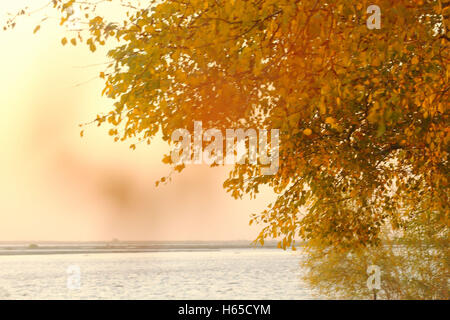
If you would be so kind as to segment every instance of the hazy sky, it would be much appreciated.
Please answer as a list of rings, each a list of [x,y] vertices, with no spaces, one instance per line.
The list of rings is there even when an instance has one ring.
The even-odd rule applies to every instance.
[[[124,240],[221,240],[254,239],[258,228],[248,226],[249,214],[263,210],[271,197],[269,192],[255,200],[235,200],[221,188],[227,173],[226,168],[210,168],[192,165],[181,174],[177,174],[169,185],[155,188],[154,182],[169,173],[170,168],[161,163],[162,155],[170,149],[158,139],[150,146],[140,145],[136,151],[129,150],[129,143],[114,143],[105,128],[89,127],[80,139],[78,124],[93,120],[97,113],[107,111],[114,101],[100,96],[103,85],[101,78],[92,80],[102,70],[102,66],[90,66],[107,61],[104,49],[93,54],[84,46],[61,46],[60,39],[68,32],[52,19],[43,24],[41,30],[34,36],[32,32],[42,14],[34,16],[22,18],[14,30],[0,33],[2,48],[0,52],[0,144],[1,148],[0,167],[0,241],[39,240],[85,241],[118,238]],[[7,12],[13,12],[24,4],[33,4],[37,9],[41,0],[0,1],[0,18],[3,26]]]

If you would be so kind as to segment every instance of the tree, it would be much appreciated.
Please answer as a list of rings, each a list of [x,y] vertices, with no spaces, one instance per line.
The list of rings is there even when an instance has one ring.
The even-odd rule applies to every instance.
[[[302,275],[303,281],[322,297],[352,299],[434,299],[449,300],[449,288],[448,277],[450,265],[448,243],[449,231],[440,221],[440,217],[432,212],[427,212],[428,221],[424,222],[417,218],[410,221],[401,232],[394,232],[384,229],[382,235],[384,241],[382,246],[351,249],[343,252],[333,250],[329,247],[317,246],[310,248],[302,263],[305,271]],[[367,284],[370,280],[368,271],[370,266],[378,268],[379,284],[379,289],[372,288]]]
[[[251,164],[235,165],[223,186],[237,198],[247,194],[254,197],[262,185],[268,185],[279,196],[264,212],[255,214],[251,220],[261,224],[262,230],[257,240],[263,244],[266,237],[281,237],[280,247],[295,246],[294,239],[301,238],[335,248],[366,246],[379,243],[381,227],[387,223],[398,229],[412,213],[420,217],[422,212],[439,211],[441,222],[448,227],[448,157],[450,134],[448,116],[449,78],[449,1],[439,0],[320,1],[264,0],[166,0],[136,5],[123,1],[118,1],[128,13],[124,22],[108,21],[96,3],[80,2],[89,29],[75,32],[72,43],[85,42],[92,51],[114,38],[121,42],[107,54],[113,61],[100,76],[105,79],[104,93],[115,101],[111,112],[97,117],[96,124],[111,123],[110,133],[116,140],[137,139],[149,142],[158,131],[169,144],[172,132],[178,128],[192,129],[194,120],[202,121],[205,127],[222,130],[242,127],[280,129],[280,168],[274,176],[261,175],[260,166]],[[53,5],[61,15],[61,25],[70,20],[76,0],[52,0]],[[371,14],[366,8],[375,3],[381,10],[381,29],[369,29],[365,23]],[[163,162],[172,163],[168,155]],[[174,168],[181,172],[183,165]]]

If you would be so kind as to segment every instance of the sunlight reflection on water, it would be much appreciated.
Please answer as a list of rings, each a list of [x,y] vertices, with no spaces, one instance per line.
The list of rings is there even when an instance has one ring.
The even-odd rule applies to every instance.
[[[301,254],[297,252],[286,252],[275,249],[224,249],[215,251],[159,252],[137,253],[46,255],[0,256],[0,299],[175,299],[309,299],[313,298],[299,278],[301,270],[299,266]],[[81,272],[79,289],[67,289],[67,268],[74,265],[79,267]]]

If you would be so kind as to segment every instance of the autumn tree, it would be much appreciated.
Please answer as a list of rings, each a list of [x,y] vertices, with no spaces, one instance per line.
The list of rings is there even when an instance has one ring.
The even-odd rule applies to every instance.
[[[307,253],[301,263],[303,267],[302,278],[312,291],[323,297],[334,299],[401,299],[428,300],[433,299],[446,300],[450,299],[448,278],[450,267],[449,250],[448,245],[449,229],[444,227],[439,221],[439,216],[432,212],[428,212],[426,221],[416,217],[403,226],[402,230],[395,231],[383,229],[381,235],[383,245],[374,247],[354,248],[343,251],[332,250],[332,248],[320,245],[308,248]],[[373,281],[368,277],[374,273],[369,267],[378,267],[378,288],[372,288],[367,283]]]
[[[323,245],[342,248],[378,244],[381,227],[387,224],[399,229],[412,217],[425,217],[427,212],[434,212],[443,226],[448,227],[448,158],[450,134],[448,105],[449,97],[449,0],[435,0],[322,1],[316,0],[177,0],[132,2],[118,1],[128,17],[123,21],[110,21],[103,10],[113,1],[97,2],[54,0],[50,2],[61,15],[61,25],[67,24],[75,7],[83,12],[80,23],[86,29],[71,31],[71,44],[86,43],[92,51],[114,39],[120,41],[107,55],[113,62],[99,75],[106,81],[103,93],[114,101],[111,111],[96,118],[96,124],[110,123],[110,133],[117,140],[135,139],[149,142],[159,131],[169,144],[172,131],[178,128],[192,129],[194,120],[202,121],[205,128],[260,128],[280,130],[280,167],[275,175],[262,175],[260,166],[251,164],[235,165],[223,186],[237,198],[247,194],[254,197],[262,185],[270,186],[279,196],[264,212],[254,214],[251,221],[260,224],[262,229],[257,240],[263,243],[266,237],[281,237],[280,247],[294,246],[294,240],[300,238]],[[371,14],[366,8],[377,4],[381,13],[381,29],[369,29],[366,23]],[[170,164],[170,156],[163,159]],[[62,44],[70,42],[64,37]]]

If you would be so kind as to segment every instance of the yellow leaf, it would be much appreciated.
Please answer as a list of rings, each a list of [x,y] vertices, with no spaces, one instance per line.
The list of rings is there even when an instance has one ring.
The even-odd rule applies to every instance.
[[[325,121],[326,123],[331,125],[335,123],[335,119],[331,117],[327,117]]]
[[[312,130],[308,128],[304,130],[303,133],[304,135],[309,136],[312,134]]]
[[[320,113],[323,115],[326,114],[326,106],[324,101],[322,100],[319,106]]]

